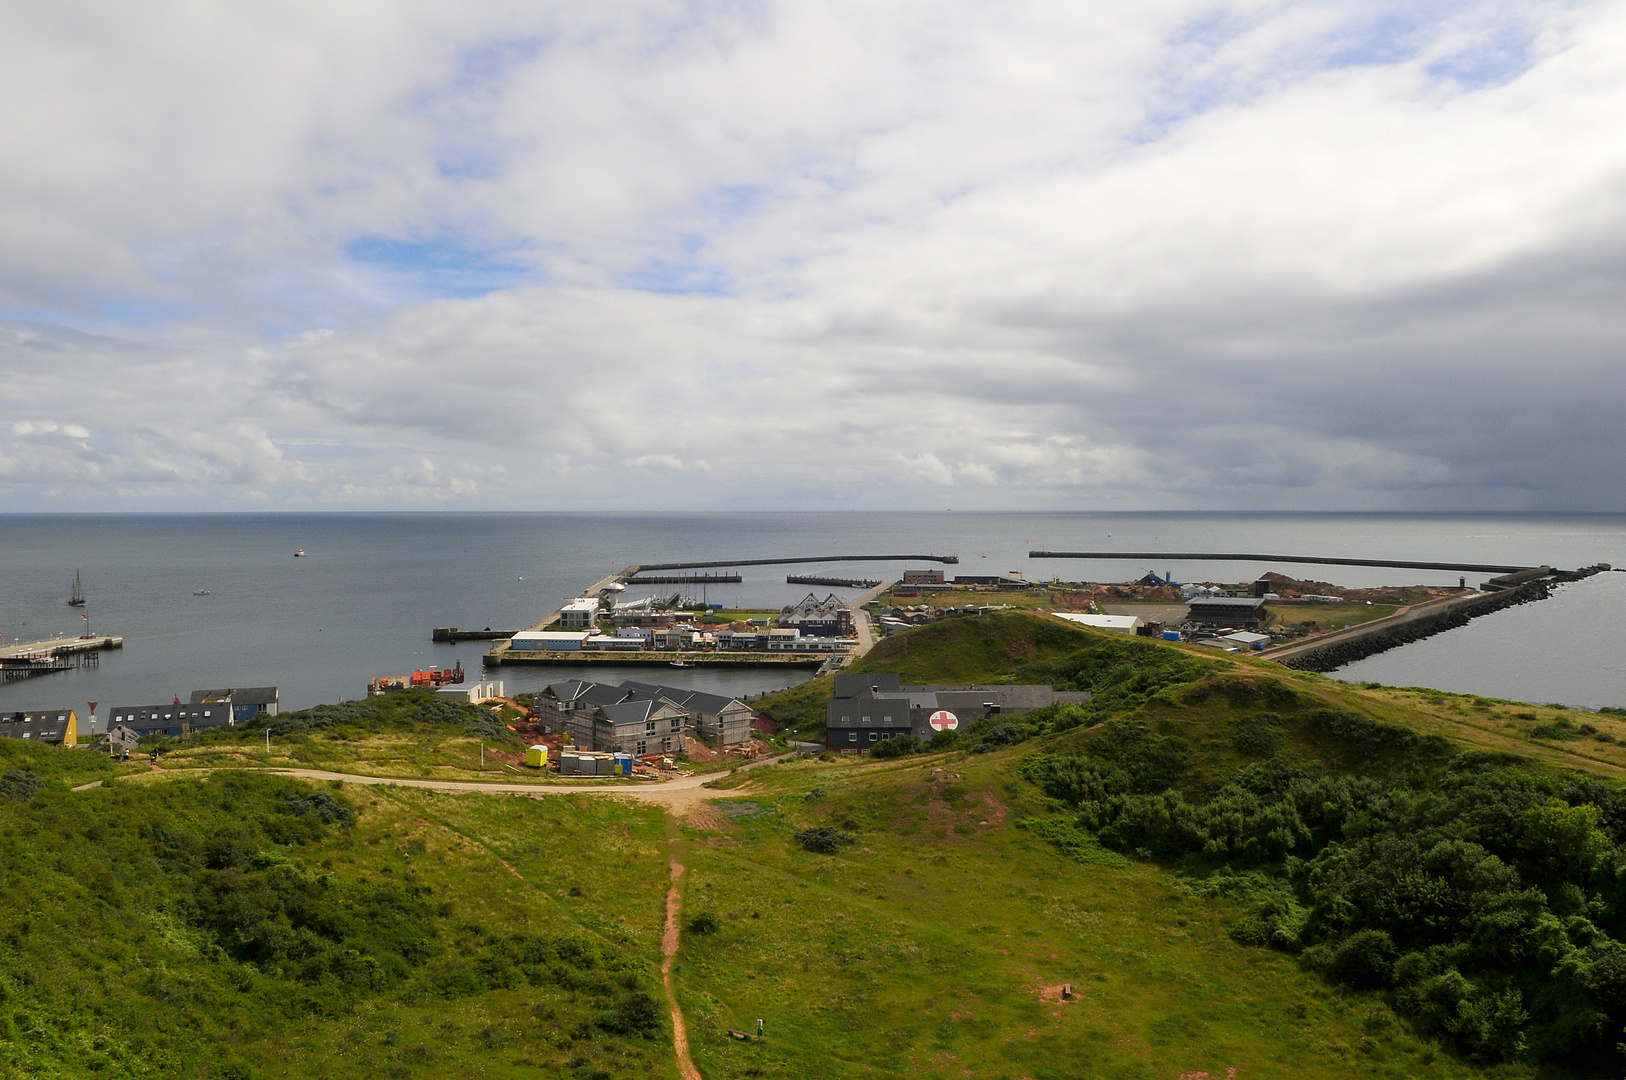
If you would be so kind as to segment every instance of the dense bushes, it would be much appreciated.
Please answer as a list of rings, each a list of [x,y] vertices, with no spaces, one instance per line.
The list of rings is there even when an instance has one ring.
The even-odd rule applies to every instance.
[[[822,826],[795,833],[794,838],[805,851],[823,854],[835,854],[844,847],[856,842],[856,838],[847,833],[832,827]]]
[[[1114,721],[1078,755],[1033,755],[1022,764],[1022,776],[1075,809],[1074,826],[1115,851],[1179,862],[1206,894],[1229,896],[1246,906],[1230,930],[1239,942],[1299,953],[1304,964],[1343,985],[1386,993],[1425,1032],[1452,1041],[1464,1054],[1486,1060],[1563,1059],[1593,1067],[1613,1058],[1626,1030],[1626,795],[1615,785],[1539,772],[1507,757],[1464,753],[1448,759],[1435,740],[1348,713],[1318,710],[1291,721],[1266,713],[1234,724],[1231,743],[1245,754],[1276,747],[1275,755],[1238,769],[1212,793],[1188,796],[1174,786],[1182,771],[1185,745],[1133,721]],[[1382,778],[1326,771],[1283,752],[1287,728],[1296,722],[1310,736],[1340,752],[1382,756],[1400,747],[1412,763],[1447,760],[1442,766],[1392,770]]]

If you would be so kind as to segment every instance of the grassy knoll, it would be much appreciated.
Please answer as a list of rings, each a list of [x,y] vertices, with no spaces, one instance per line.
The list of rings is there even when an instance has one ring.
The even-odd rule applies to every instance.
[[[72,792],[45,773],[12,768],[0,783],[0,890],[9,915],[0,939],[0,1077],[191,1077],[674,1076],[657,978],[666,830],[657,811],[576,797],[540,800],[318,787],[251,773],[115,781],[94,791]],[[592,835],[595,859],[582,858],[581,835]]]
[[[1090,845],[1070,858],[1020,823],[1049,818],[1049,799],[1015,775],[1015,752],[884,765],[780,768],[747,797],[720,804],[712,829],[690,833],[688,911],[713,911],[721,923],[715,934],[687,934],[677,969],[696,1062],[706,1077],[793,1076],[1174,1077],[1199,1071],[1246,1076],[1463,1076],[1475,1073],[1409,1032],[1377,997],[1340,992],[1276,952],[1238,947],[1224,927],[1242,913],[1235,903],[1200,899],[1166,872]],[[833,856],[802,851],[794,834],[821,825],[845,831],[857,841]],[[757,1017],[766,1020],[768,1040],[743,1044],[724,1037],[725,1027],[754,1030]],[[1063,982],[1078,987],[1077,1001],[1059,1000]]]

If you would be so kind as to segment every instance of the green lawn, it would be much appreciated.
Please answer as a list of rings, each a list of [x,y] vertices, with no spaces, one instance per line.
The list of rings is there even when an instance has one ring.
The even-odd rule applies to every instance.
[[[716,827],[687,833],[688,911],[714,910],[722,924],[715,935],[686,934],[677,970],[697,1065],[706,1077],[855,1077],[921,1075],[993,1077],[1175,1077],[1201,1072],[1246,1077],[1474,1075],[1405,1031],[1381,1001],[1336,991],[1279,954],[1236,946],[1224,926],[1237,912],[1225,902],[1195,899],[1162,870],[1102,852],[1095,866],[1069,860],[1016,823],[1044,810],[1042,795],[1009,775],[1014,752],[967,759],[953,756],[899,765],[778,767],[752,796],[721,804]],[[801,851],[791,834],[814,825],[831,825],[857,835],[858,843],[833,856]],[[759,1016],[767,1023],[768,1039],[743,1044],[725,1036],[726,1028],[754,1031]],[[1058,1000],[1062,983],[1075,984],[1077,1000]],[[809,802],[814,786],[829,794]]]

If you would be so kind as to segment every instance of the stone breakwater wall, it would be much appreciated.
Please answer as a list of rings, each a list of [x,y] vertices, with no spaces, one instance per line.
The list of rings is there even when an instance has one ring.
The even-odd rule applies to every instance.
[[[1571,572],[1557,571],[1544,578],[1472,597],[1447,605],[1375,624],[1367,631],[1344,634],[1320,647],[1306,650],[1278,661],[1284,666],[1300,670],[1329,672],[1367,657],[1465,625],[1473,619],[1517,605],[1547,599],[1558,584],[1584,579],[1609,568],[1603,564]]]

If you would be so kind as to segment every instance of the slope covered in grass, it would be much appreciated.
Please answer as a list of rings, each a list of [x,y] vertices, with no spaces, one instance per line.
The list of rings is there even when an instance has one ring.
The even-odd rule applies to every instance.
[[[0,941],[0,1075],[20,1077],[179,1077],[532,1076],[536,1075],[673,1076],[658,974],[665,826],[656,810],[567,798],[539,802],[397,790],[334,789],[245,772],[195,778],[124,779],[80,793],[31,770],[11,770],[0,787],[0,900],[9,914]],[[584,832],[604,862],[580,858]]]
[[[1030,784],[1054,809],[1025,821],[1027,835],[1047,842],[1058,855],[1108,874],[1113,859],[1160,866],[1194,894],[1239,907],[1226,932],[1236,945],[1278,954],[1340,994],[1361,994],[1406,1016],[1412,1037],[1432,1041],[1464,1063],[1582,1075],[1618,1072],[1626,1022],[1626,799],[1619,782],[1623,754],[1619,719],[1422,690],[1353,686],[1243,658],[1197,656],[1187,649],[1079,630],[1072,652],[1013,663],[1003,678],[1093,691],[1091,703],[978,721],[963,736],[969,750],[1019,762],[1009,795]],[[1022,639],[1012,625],[1030,617],[1006,615],[1003,627],[945,626],[934,636],[919,631],[907,652],[908,679],[969,670],[1003,642]],[[980,898],[989,884],[969,881],[955,891]]]

